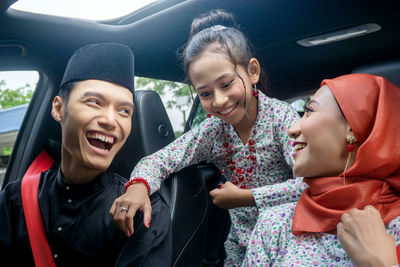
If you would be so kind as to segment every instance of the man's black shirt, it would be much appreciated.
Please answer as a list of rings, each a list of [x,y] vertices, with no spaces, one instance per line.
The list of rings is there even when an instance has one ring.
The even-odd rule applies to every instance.
[[[119,256],[117,266],[138,266],[143,265],[150,266],[170,259],[172,250],[169,230],[170,218],[167,205],[158,194],[153,194],[151,198],[152,204],[152,219],[150,229],[146,229],[143,224],[143,216],[139,211],[135,217],[134,234],[129,240],[110,218],[109,212],[114,200],[122,194],[123,186],[126,180],[110,171],[104,173],[89,183],[83,184],[64,183],[60,168],[47,170],[41,174],[38,192],[38,201],[47,237],[55,262],[57,266],[114,266]],[[8,184],[0,194],[0,260],[3,266],[34,266],[33,258],[24,216],[21,198],[21,180]],[[3,265],[6,261],[8,265]]]

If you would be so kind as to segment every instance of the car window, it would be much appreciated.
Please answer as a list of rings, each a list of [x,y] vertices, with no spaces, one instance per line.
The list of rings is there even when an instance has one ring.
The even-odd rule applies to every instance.
[[[204,121],[207,117],[207,114],[205,110],[203,108],[201,104],[199,103],[196,108],[192,123],[190,128],[193,129],[199,126],[203,120]]]
[[[0,186],[2,183],[10,156],[20,127],[29,103],[39,78],[38,72],[34,71],[4,71],[0,73]]]
[[[305,95],[293,98],[286,100],[287,102],[291,104],[291,105],[296,111],[300,116],[303,116],[305,109],[305,107],[311,96],[311,94],[306,94],[308,95]]]
[[[158,79],[154,79],[142,77],[136,77],[135,81],[137,90],[153,90],[157,92],[160,96],[169,117],[176,137],[182,135],[187,119],[189,113],[192,106],[193,101],[193,97],[191,95],[192,91],[189,86],[183,83],[162,80]]]

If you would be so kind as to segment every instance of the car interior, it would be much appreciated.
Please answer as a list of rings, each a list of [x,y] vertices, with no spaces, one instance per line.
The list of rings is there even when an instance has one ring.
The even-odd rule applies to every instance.
[[[121,18],[102,21],[95,21],[29,13],[8,8],[17,0],[0,1],[0,71],[19,70],[37,70],[40,77],[18,134],[5,176],[3,185],[21,178],[30,164],[44,148],[54,157],[59,157],[61,134],[60,127],[52,118],[50,112],[52,99],[56,95],[67,61],[75,50],[87,44],[101,42],[118,42],[130,46],[135,55],[135,76],[181,82],[185,79],[178,53],[187,40],[191,22],[195,16],[212,9],[222,8],[234,14],[241,29],[253,44],[260,62],[269,79],[269,96],[284,100],[308,95],[315,91],[323,78],[331,78],[350,73],[369,73],[383,76],[400,87],[400,1],[363,1],[271,0],[259,1],[237,0],[161,0]],[[209,193],[223,178],[215,166],[206,161],[184,169],[171,175],[162,186],[161,193],[169,205],[172,221],[173,245],[173,266],[222,266],[225,255],[223,245],[230,226],[228,212],[213,205]],[[170,119],[158,94],[151,90],[136,88],[133,130],[124,147],[114,160],[112,167],[119,174],[127,178],[139,160],[172,142],[175,138]],[[189,131],[200,107],[198,99],[195,100],[184,131]]]

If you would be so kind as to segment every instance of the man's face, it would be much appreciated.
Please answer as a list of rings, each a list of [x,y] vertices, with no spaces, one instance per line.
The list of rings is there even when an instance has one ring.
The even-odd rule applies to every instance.
[[[62,170],[71,169],[80,176],[84,176],[85,172],[104,172],[110,165],[117,152],[121,149],[130,133],[131,129],[131,119],[133,112],[133,95],[131,91],[124,87],[109,82],[98,80],[86,80],[75,83],[77,84],[72,90],[68,101],[65,105],[60,97],[56,97],[53,102],[53,108],[52,113],[54,118],[61,123],[62,131]]]

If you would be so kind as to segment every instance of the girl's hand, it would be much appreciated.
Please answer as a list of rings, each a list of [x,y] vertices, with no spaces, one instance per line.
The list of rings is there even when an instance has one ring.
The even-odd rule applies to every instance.
[[[337,226],[337,235],[343,247],[352,260],[359,266],[394,266],[398,264],[397,259],[396,248],[394,236],[387,233],[379,212],[373,206],[366,206],[363,210],[353,209],[348,213],[342,215],[342,221]]]
[[[110,210],[110,216],[121,230],[129,237],[134,233],[134,222],[133,218],[138,210],[143,212],[143,222],[145,227],[149,228],[150,226],[152,208],[147,189],[145,185],[141,183],[137,183],[129,186],[125,194],[124,194],[115,200]]]
[[[251,189],[241,189],[235,185],[230,182],[226,182],[220,187],[222,188],[215,189],[210,192],[210,195],[213,199],[213,203],[219,207],[225,209],[230,209],[234,208],[241,207],[255,206],[255,201]]]

